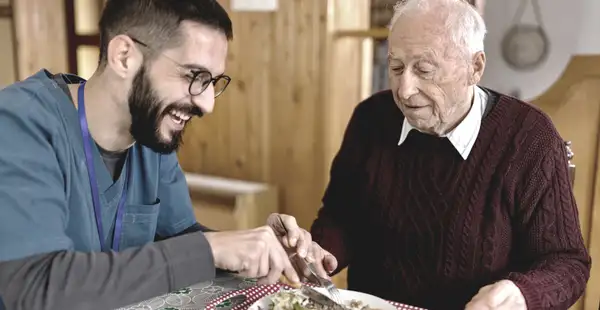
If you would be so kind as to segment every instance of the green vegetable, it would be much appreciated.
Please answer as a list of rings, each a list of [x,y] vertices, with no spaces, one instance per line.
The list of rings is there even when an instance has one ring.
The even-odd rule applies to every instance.
[[[298,303],[296,303],[298,302],[294,303],[293,308],[293,310],[308,310],[302,306]]]

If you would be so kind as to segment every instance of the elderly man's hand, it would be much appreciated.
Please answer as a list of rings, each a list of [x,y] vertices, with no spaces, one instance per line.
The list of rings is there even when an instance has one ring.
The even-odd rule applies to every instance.
[[[330,253],[320,247],[317,243],[313,241],[310,247],[305,260],[309,263],[312,263],[318,276],[325,279],[330,279],[330,274],[337,268],[338,264],[337,259]],[[314,281],[316,279],[311,279],[311,273],[306,264],[300,259],[303,259],[295,255],[291,261],[298,274],[306,279]]]
[[[290,255],[291,261],[299,275],[303,275],[308,278],[310,273],[301,260],[306,259],[309,263],[314,263],[318,275],[324,278],[329,278],[329,274],[337,268],[338,263],[336,258],[330,253],[320,247],[317,243],[312,241],[311,233],[299,227],[294,217],[288,215],[273,213],[267,218],[267,225],[270,226],[278,237],[283,246]]]
[[[486,286],[480,289],[478,293],[466,306],[465,310],[527,310],[525,298],[520,290],[512,281],[506,280],[502,280],[491,285]]]
[[[293,216],[275,213],[272,213],[267,220],[267,225],[272,228],[283,246],[289,254],[296,252],[295,253],[303,258],[307,256],[310,247],[312,243],[312,238],[309,232],[299,227],[296,220]]]

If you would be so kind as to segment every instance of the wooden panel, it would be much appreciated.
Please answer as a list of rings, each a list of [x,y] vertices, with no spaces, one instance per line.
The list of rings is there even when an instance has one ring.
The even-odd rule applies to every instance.
[[[274,15],[270,13],[231,13],[234,27],[234,40],[230,45],[226,72],[232,77],[232,82],[226,91],[217,99],[214,113],[192,123],[186,133],[184,140],[185,144],[179,154],[180,161],[185,170],[246,180],[263,181],[268,180],[268,148],[269,110],[271,89],[270,78],[274,60],[270,57],[273,44],[273,27]],[[228,1],[222,3],[227,7]]]
[[[328,90],[323,87],[325,77],[329,77],[329,73],[324,66],[326,59],[326,17],[327,1],[317,0],[303,1],[280,1],[282,13],[276,15],[274,26],[275,31],[273,57],[276,61],[271,79],[273,92],[270,110],[270,164],[270,180],[283,190],[282,211],[296,216],[300,225],[307,229],[312,222],[319,206],[324,184],[321,174],[326,165],[321,156],[323,149],[323,124],[328,120],[322,109],[330,104],[322,99],[322,94]]]
[[[353,37],[362,38],[383,39],[387,39],[389,32],[389,28],[371,28],[373,29],[361,30],[340,30],[335,33],[336,37]]]
[[[74,12],[74,30],[75,34],[80,35],[97,35],[99,32],[99,23],[101,14],[102,6],[99,0],[73,0]]]
[[[363,45],[366,39],[347,37],[335,37],[329,44],[329,51],[328,74],[326,87],[327,91],[324,99],[327,103],[325,113],[325,132],[328,139],[325,143],[325,161],[329,164],[340,147],[342,136],[354,108],[365,96],[363,85],[363,62],[367,60],[371,62],[372,54],[364,55]],[[329,22],[331,31],[335,33],[350,29],[367,29],[369,25],[369,15],[364,13],[370,11],[370,1],[360,0],[333,0],[329,2],[333,7],[333,15]],[[367,76],[367,80],[371,81],[371,76]]]
[[[48,69],[53,72],[65,72],[67,68],[67,49],[64,6],[63,0],[18,0],[13,3],[13,11],[15,23],[17,42],[18,68],[18,79],[23,79],[43,68]]]
[[[191,194],[194,211],[197,220],[204,225],[216,230],[223,231],[239,229],[234,214],[235,204],[235,200],[226,200],[218,199],[218,197],[205,196],[192,191]]]
[[[185,134],[185,144],[179,154],[181,165],[188,171],[270,183],[281,189],[281,211],[294,215],[303,227],[308,227],[314,218],[324,186],[322,175],[325,165],[322,154],[323,123],[323,75],[324,71],[327,1],[317,0],[301,1],[281,1],[278,11],[271,13],[230,12],[234,26],[234,39],[230,46],[227,72],[234,78],[229,88],[217,101],[214,113],[194,122]],[[228,1],[221,1],[228,8]]]
[[[186,177],[194,208],[194,212],[199,222],[213,229],[226,230],[249,229],[265,225],[268,215],[278,211],[278,194],[276,188],[267,184],[243,181],[211,176],[186,173]]]
[[[0,18],[11,18],[12,16],[12,9],[10,5],[4,4],[0,4]]]
[[[11,18],[0,18],[0,40],[3,44],[0,47],[0,64],[1,71],[0,72],[0,89],[15,82],[17,73],[15,43],[13,21]]]
[[[79,52],[82,45],[85,46],[99,47],[100,40],[98,24],[104,4],[104,0],[64,0],[65,13],[67,17],[65,24],[68,48],[68,71],[86,78],[90,76],[90,68],[96,69],[98,56],[88,57],[81,57]]]
[[[575,155],[573,162],[576,166],[574,193],[578,206],[581,225],[585,241],[594,262],[600,259],[600,214],[598,207],[600,196],[600,174],[598,168],[598,159],[600,140],[600,56],[575,56],[571,61],[564,73],[556,83],[544,94],[532,102],[546,112],[552,119],[563,139],[572,141],[572,148]],[[591,277],[584,298],[571,309],[597,309],[600,301],[600,267],[593,262]]]
[[[338,37],[337,33],[351,29],[369,29],[370,0],[330,0],[330,12],[332,12],[328,21],[328,29],[331,36],[327,43],[329,59],[326,65],[327,79],[325,83],[324,112],[324,152],[323,161],[327,164],[321,172],[324,180],[328,181],[330,164],[340,147],[344,132],[353,110],[360,101],[366,97],[370,90],[372,75],[369,69],[372,61],[372,38]],[[344,269],[331,280],[340,288],[347,288],[347,270]],[[365,62],[369,63],[368,67],[364,66]]]

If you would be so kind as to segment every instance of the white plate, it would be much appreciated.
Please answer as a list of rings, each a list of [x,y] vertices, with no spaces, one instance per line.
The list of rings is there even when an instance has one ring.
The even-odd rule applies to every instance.
[[[395,306],[381,298],[371,295],[364,293],[349,290],[339,289],[341,299],[348,301],[354,300],[361,301],[363,305],[367,305],[371,308],[374,308],[380,310],[398,310]],[[268,310],[271,303],[270,296],[272,295],[267,295],[254,303],[248,310],[258,310],[262,308],[264,310]],[[320,292],[328,295],[326,288],[313,288]]]

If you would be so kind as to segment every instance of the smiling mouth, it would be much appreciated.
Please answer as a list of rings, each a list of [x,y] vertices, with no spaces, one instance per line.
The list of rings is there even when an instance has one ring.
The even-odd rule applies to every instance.
[[[181,111],[173,110],[174,111],[170,111],[169,114],[171,117],[174,123],[178,125],[181,125],[188,121],[192,116],[192,115],[185,113]]]

